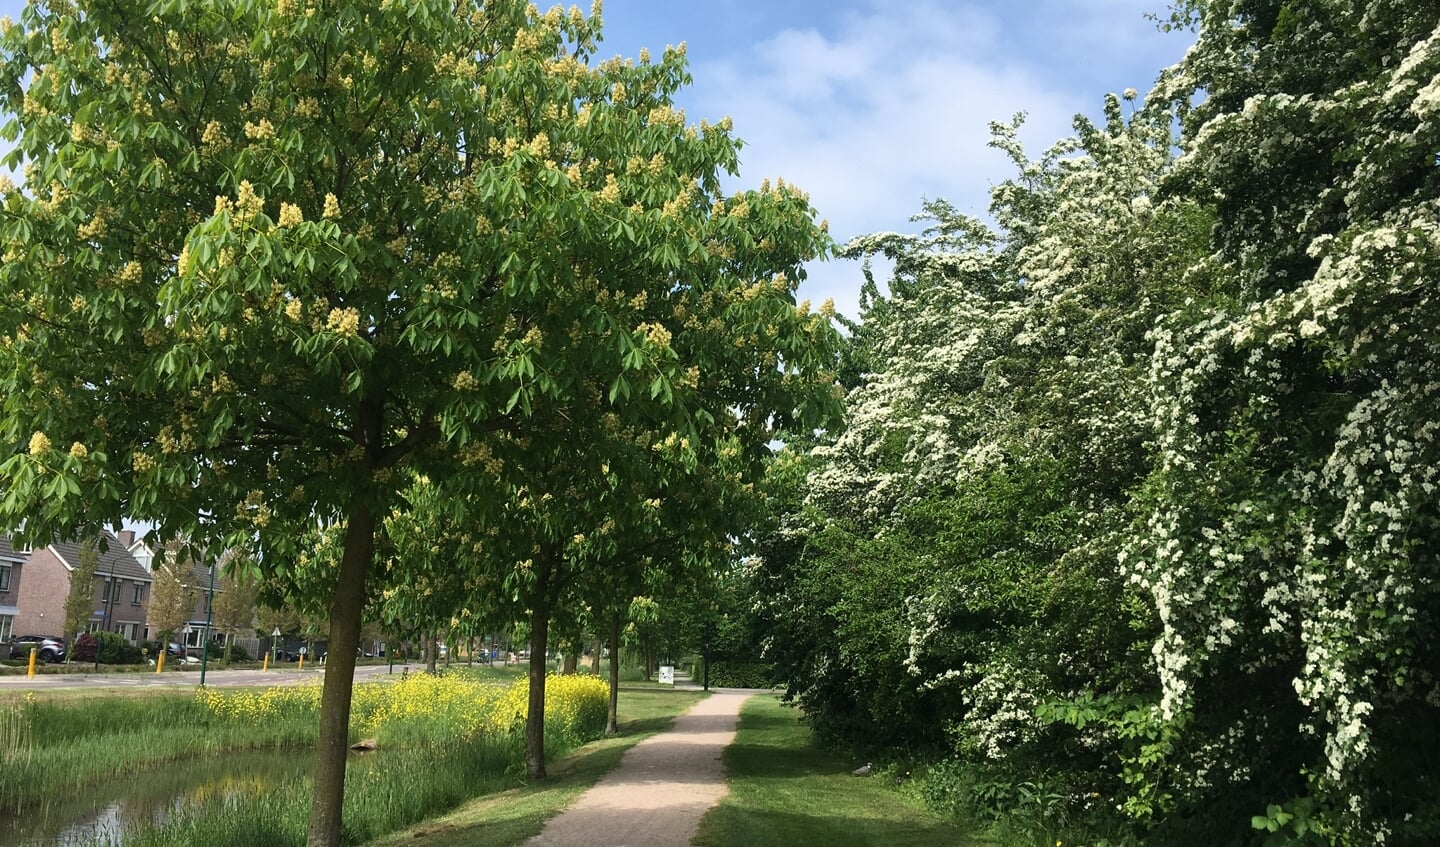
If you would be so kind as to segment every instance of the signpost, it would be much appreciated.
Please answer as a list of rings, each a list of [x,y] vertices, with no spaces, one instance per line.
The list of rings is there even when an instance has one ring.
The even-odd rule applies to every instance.
[[[209,582],[209,588],[207,596],[205,627],[202,642],[202,665],[200,683],[202,688],[205,684],[208,661],[208,650],[213,609],[215,567],[213,563],[210,567]]]

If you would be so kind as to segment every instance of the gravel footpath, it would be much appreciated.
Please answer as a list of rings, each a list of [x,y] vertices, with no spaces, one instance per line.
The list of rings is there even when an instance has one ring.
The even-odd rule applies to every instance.
[[[672,847],[690,844],[702,816],[728,791],[720,752],[734,739],[740,707],[753,693],[714,693],[677,718],[671,730],[646,739],[629,750],[616,768],[583,794],[571,807],[548,822],[541,833],[526,843],[535,847]]]

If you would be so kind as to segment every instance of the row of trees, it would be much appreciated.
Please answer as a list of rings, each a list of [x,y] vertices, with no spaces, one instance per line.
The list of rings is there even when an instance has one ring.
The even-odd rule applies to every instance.
[[[848,430],[773,463],[774,511],[751,571],[770,654],[820,732],[836,738],[915,752],[935,762],[928,784],[936,800],[980,816],[1001,816],[1023,838],[1193,845],[1257,843],[1430,844],[1440,835],[1440,512],[1438,504],[1436,277],[1440,267],[1440,34],[1430,5],[1402,0],[1358,4],[1199,0],[1182,4],[1172,24],[1196,26],[1198,42],[1138,108],[1134,92],[1106,99],[1104,125],[1077,120],[1076,135],[1032,161],[1016,145],[1014,124],[995,126],[995,145],[1011,154],[1019,174],[993,191],[990,224],[965,217],[940,201],[926,205],[924,234],[858,238],[846,252],[895,261],[886,293],[870,279],[846,368]]]
[[[838,405],[831,386],[837,336],[828,319],[794,303],[803,263],[826,252],[829,241],[802,191],[783,184],[726,195],[719,181],[736,170],[738,145],[728,122],[691,124],[672,102],[688,78],[683,51],[595,63],[600,17],[514,2],[346,0],[326,3],[156,0],[139,16],[130,2],[32,2],[0,38],[0,104],[26,186],[1,185],[0,441],[14,449],[0,463],[0,522],[37,536],[136,517],[213,555],[224,549],[250,550],[266,598],[328,619],[330,668],[325,680],[310,844],[338,844],[352,669],[366,603],[393,598],[399,617],[500,615],[528,619],[532,636],[528,772],[543,778],[544,655],[551,623],[579,608],[613,624],[634,595],[663,590],[713,562],[746,507],[775,433],[823,424]]]

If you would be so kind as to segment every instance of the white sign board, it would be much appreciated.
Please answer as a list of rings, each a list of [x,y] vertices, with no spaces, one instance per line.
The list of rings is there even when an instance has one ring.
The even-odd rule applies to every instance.
[[[659,676],[658,680],[660,684],[666,684],[673,685],[675,681],[674,678],[674,666],[663,665],[659,667]]]

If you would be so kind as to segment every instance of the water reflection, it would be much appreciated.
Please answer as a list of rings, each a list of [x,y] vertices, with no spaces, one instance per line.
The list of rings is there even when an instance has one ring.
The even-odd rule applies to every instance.
[[[88,847],[95,844],[120,844],[125,834],[162,823],[177,811],[192,806],[260,796],[272,792],[281,795],[292,791],[313,773],[313,759],[310,751],[275,751],[235,752],[171,763],[153,771],[129,775],[89,787],[68,797],[55,797],[14,817],[0,817],[0,844],[21,847]]]

